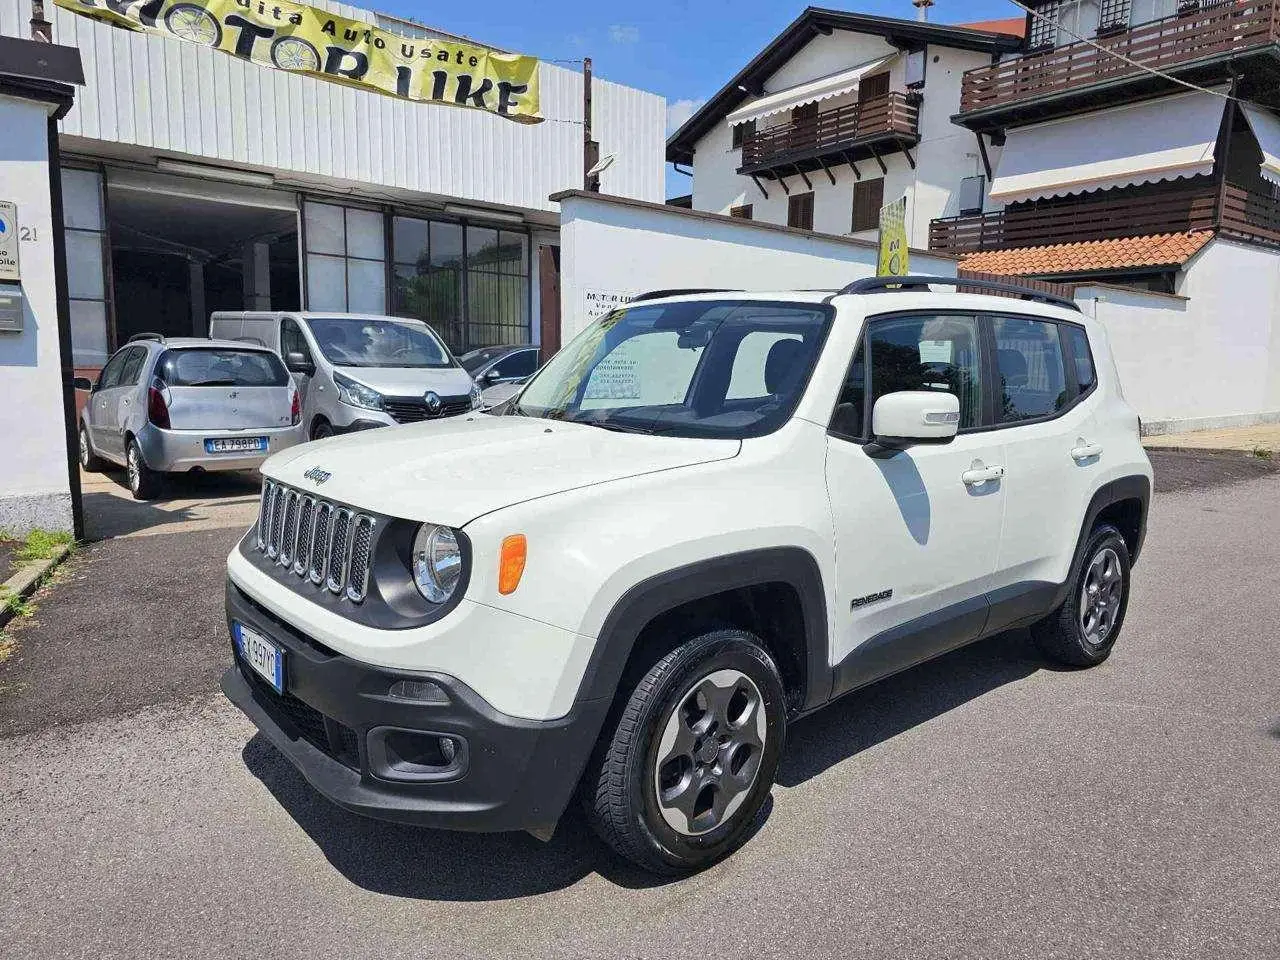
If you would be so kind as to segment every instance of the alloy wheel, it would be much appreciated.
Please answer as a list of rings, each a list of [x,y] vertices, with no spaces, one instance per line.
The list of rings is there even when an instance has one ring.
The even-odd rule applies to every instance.
[[[135,492],[139,490],[141,482],[141,468],[139,460],[139,455],[136,446],[130,445],[127,457],[127,472],[130,489]]]
[[[697,836],[708,832],[728,821],[746,799],[756,780],[765,746],[767,726],[762,694],[753,679],[734,668],[715,671],[693,684],[670,711],[660,738],[654,772],[654,789],[659,810],[666,823],[681,836]]]
[[[1083,579],[1079,607],[1079,620],[1082,633],[1088,642],[1096,646],[1105,643],[1115,628],[1119,616],[1124,590],[1123,573],[1118,555],[1114,549],[1109,547],[1095,554]]]
[[[81,466],[87,468],[89,463],[90,451],[88,439],[86,430],[82,427],[79,433],[79,457]]]

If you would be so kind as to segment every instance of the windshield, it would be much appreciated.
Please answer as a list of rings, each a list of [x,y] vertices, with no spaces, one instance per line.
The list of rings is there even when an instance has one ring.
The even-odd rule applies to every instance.
[[[508,412],[512,414],[587,423],[613,429],[691,437],[744,438],[774,431],[790,417],[804,388],[833,315],[831,307],[819,304],[700,300],[636,306],[614,312],[589,326],[538,373]]]
[[[432,368],[452,367],[455,362],[446,347],[425,324],[380,318],[309,318],[308,323],[322,353],[333,365],[355,367]]]
[[[288,384],[288,374],[282,362],[274,353],[263,350],[240,350],[225,348],[185,348],[166,351],[156,365],[156,374],[171,387],[201,387],[224,386],[247,387],[279,387]]]

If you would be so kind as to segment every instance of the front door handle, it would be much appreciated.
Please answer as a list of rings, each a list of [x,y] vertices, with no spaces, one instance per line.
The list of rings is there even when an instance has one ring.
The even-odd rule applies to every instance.
[[[961,478],[966,485],[973,486],[979,486],[988,482],[998,480],[1004,477],[1005,471],[1002,466],[983,466],[979,463],[962,473]]]
[[[1101,444],[1090,442],[1084,442],[1083,439],[1078,439],[1076,446],[1071,449],[1070,454],[1072,458],[1078,462],[1100,456],[1103,452],[1103,448]]]

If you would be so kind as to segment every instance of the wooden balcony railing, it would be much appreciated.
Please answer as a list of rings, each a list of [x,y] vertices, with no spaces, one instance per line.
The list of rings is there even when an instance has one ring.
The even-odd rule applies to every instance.
[[[956,254],[1222,228],[1229,232],[1265,242],[1280,243],[1280,201],[1229,183],[1223,191],[1213,179],[1203,179],[1153,188],[1135,188],[1135,192],[1121,197],[1086,197],[1016,205],[1002,211],[933,220],[930,226],[929,249]]]
[[[742,170],[765,169],[777,162],[794,160],[802,156],[814,156],[862,141],[868,141],[881,136],[910,138],[913,142],[918,134],[918,105],[904,93],[891,92],[886,95],[859,103],[818,112],[815,116],[762,130],[745,138],[742,145]]]
[[[1165,70],[1216,57],[1240,54],[1274,44],[1280,36],[1280,0],[1227,0],[1223,2],[1202,2],[1197,8],[1093,39],[1100,46],[1135,62],[1131,64],[1082,41],[966,72],[963,78],[960,113],[965,114],[1067,92],[1118,79],[1152,75],[1143,67]]]

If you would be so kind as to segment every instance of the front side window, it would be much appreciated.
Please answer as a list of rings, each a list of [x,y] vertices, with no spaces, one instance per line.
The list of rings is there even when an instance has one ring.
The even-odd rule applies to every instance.
[[[957,315],[899,317],[871,322],[866,340],[868,350],[872,409],[876,400],[887,394],[900,391],[928,391],[952,393],[960,400],[960,429],[979,427],[981,422],[982,386],[977,320],[973,317]]]
[[[790,417],[805,387],[834,312],[827,305],[746,301],[705,300],[634,306],[615,312],[595,322],[545,365],[523,392],[510,414],[580,422],[619,430],[693,437],[738,438],[763,435],[779,427]]]
[[[311,352],[305,337],[298,322],[292,318],[286,318],[282,321],[281,330],[281,352],[286,357],[292,353],[297,353],[302,355],[305,361],[312,362]]]
[[[370,317],[351,318],[309,318],[308,324],[321,352],[333,365],[356,367],[415,368],[441,368],[453,366],[454,362],[446,347],[425,324]]]
[[[165,352],[156,365],[157,374],[171,387],[232,387],[283,386],[288,383],[288,373],[275,353],[224,348],[184,348]]]
[[[532,375],[537,366],[538,354],[537,350],[522,350],[510,354],[495,363],[491,369],[491,374],[495,374],[497,379],[523,379]]]
[[[992,320],[996,350],[996,363],[1000,390],[998,416],[999,422],[1008,423],[1054,415],[1070,402],[1071,396],[1066,385],[1065,366],[1056,323],[1009,317],[997,317]]]

